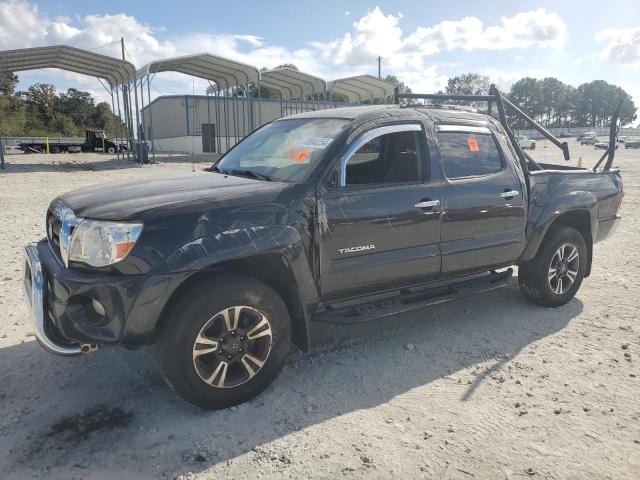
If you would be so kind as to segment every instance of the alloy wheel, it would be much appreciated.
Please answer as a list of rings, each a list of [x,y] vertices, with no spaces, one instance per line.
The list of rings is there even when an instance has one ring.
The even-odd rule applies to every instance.
[[[265,364],[269,355],[272,344],[272,334],[271,325],[267,317],[251,306],[233,306],[218,312],[205,323],[194,340],[193,351],[193,361],[195,369],[202,380],[209,385],[219,388],[230,388],[239,386],[253,378]]]
[[[548,279],[549,285],[554,294],[561,295],[567,292],[574,283],[577,277],[579,268],[579,253],[577,247],[569,242],[559,247],[553,256],[550,263],[548,273]]]

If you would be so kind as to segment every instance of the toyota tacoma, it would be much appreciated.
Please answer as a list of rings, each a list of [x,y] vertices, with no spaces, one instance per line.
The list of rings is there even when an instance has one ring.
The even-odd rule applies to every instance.
[[[312,344],[310,323],[355,324],[505,286],[517,265],[520,290],[528,300],[547,307],[559,307],[572,299],[592,267],[593,245],[611,235],[618,222],[623,189],[620,173],[610,167],[615,149],[609,149],[594,169],[539,164],[523,152],[507,122],[506,110],[527,117],[494,88],[487,96],[395,95],[410,105],[361,106],[309,112],[270,122],[245,138],[206,171],[182,177],[101,185],[66,193],[53,200],[46,215],[47,237],[26,248],[24,284],[37,339],[46,350],[59,355],[80,355],[106,346],[156,344],[162,375],[177,394],[195,405],[216,410],[249,400],[265,389],[280,371],[294,345],[306,351]],[[488,101],[487,113],[442,104],[448,100]],[[534,122],[535,127],[568,155],[568,147]],[[431,103],[425,106],[413,105],[415,97]],[[615,124],[612,120],[612,141],[615,145]]]

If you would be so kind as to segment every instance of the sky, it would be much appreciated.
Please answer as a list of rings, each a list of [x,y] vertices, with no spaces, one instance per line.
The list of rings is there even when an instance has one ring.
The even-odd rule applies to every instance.
[[[0,50],[59,44],[71,45],[114,56],[120,56],[118,40],[124,36],[128,59],[139,68],[151,60],[202,52],[212,53],[256,66],[271,68],[283,63],[294,63],[301,70],[329,80],[362,73],[377,74],[377,57],[382,56],[382,75],[394,74],[416,92],[429,93],[443,88],[448,77],[469,72],[477,72],[487,76],[506,91],[514,81],[525,76],[540,77],[553,76],[573,85],[600,79],[621,86],[634,97],[635,104],[640,107],[640,0],[620,0],[609,5],[599,1],[444,1],[372,0],[307,2],[302,0],[224,2],[185,0],[168,2],[143,0],[73,1],[0,0]],[[106,92],[94,78],[54,70],[20,73],[21,89],[35,82],[49,82],[61,89],[75,87],[89,91],[100,100],[107,99]],[[164,94],[204,94],[207,83],[179,74],[165,73],[157,75],[152,84],[152,97]]]

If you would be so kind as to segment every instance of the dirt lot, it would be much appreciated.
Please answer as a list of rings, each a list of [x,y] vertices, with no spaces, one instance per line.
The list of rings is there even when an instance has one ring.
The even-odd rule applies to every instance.
[[[82,358],[58,358],[45,353],[34,341],[21,289],[22,245],[43,237],[46,206],[55,195],[77,187],[120,179],[164,177],[193,171],[191,162],[176,159],[143,168],[97,155],[69,156],[24,155],[7,157],[8,167],[0,177],[0,477],[20,479],[30,477],[75,479],[170,478],[448,478],[633,479],[640,473],[640,264],[640,151],[620,149],[616,164],[622,168],[626,191],[622,226],[612,240],[596,246],[593,272],[573,301],[559,309],[541,309],[522,300],[514,281],[510,287],[462,302],[430,308],[358,329],[358,340],[320,346],[307,355],[295,357],[272,387],[253,402],[220,412],[202,412],[179,401],[165,387],[153,361],[153,350],[106,349]],[[573,146],[574,155],[590,166],[601,152],[590,147]],[[534,155],[540,159],[557,151],[540,144]]]

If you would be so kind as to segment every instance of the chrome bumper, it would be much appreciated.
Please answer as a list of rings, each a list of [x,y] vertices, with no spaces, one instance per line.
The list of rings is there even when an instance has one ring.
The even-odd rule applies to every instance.
[[[51,353],[64,356],[75,356],[93,350],[92,346],[86,345],[66,345],[60,343],[49,334],[46,328],[45,305],[44,301],[45,287],[44,276],[37,249],[34,245],[27,245],[25,248],[25,256],[23,280],[26,298],[30,309],[32,318],[34,325],[34,334],[36,339],[44,349]]]

